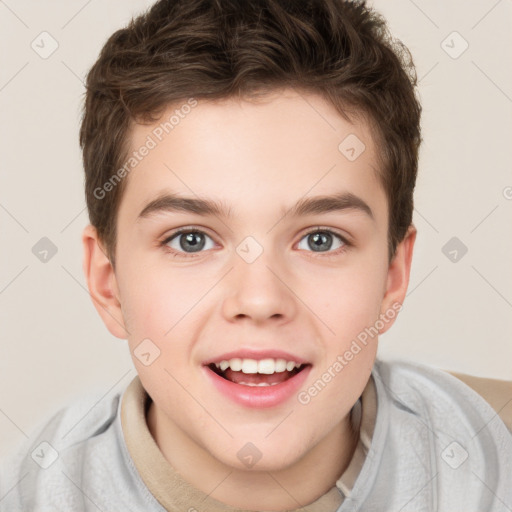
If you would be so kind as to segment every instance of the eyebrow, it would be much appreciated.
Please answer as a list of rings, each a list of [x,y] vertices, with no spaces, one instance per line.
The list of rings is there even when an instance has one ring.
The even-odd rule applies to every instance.
[[[165,213],[180,212],[191,213],[203,216],[214,216],[228,218],[233,218],[232,210],[221,203],[213,200],[180,196],[175,194],[165,193],[148,203],[138,215],[137,221],[150,217],[159,213]],[[359,197],[349,192],[343,192],[332,195],[326,195],[300,199],[288,212],[283,211],[283,215],[290,215],[294,217],[350,210],[355,210],[364,213],[375,221],[374,215],[369,205]]]

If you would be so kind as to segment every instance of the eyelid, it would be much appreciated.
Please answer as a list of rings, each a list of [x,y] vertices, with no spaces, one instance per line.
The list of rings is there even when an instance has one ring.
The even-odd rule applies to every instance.
[[[347,246],[352,246],[354,243],[352,237],[348,233],[342,232],[338,229],[326,226],[317,226],[307,230],[301,235],[300,240],[306,236],[318,232],[328,232],[333,234],[340,238]]]
[[[170,234],[164,237],[161,243],[164,244],[169,243],[173,239],[179,235],[185,233],[197,232],[208,236],[215,241],[215,238],[208,232],[207,228],[200,227],[194,226],[186,226],[177,228]]]

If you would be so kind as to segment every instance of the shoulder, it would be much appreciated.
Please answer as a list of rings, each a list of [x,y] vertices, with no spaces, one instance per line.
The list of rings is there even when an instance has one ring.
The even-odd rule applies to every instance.
[[[409,500],[419,510],[426,510],[429,503],[437,502],[440,510],[474,510],[479,503],[479,510],[499,511],[502,502],[512,502],[512,468],[510,461],[512,450],[512,436],[496,411],[474,390],[459,379],[445,371],[415,362],[377,360],[372,371],[377,397],[377,417],[368,459],[368,468],[373,466],[389,468],[386,475],[373,468],[374,485],[371,492],[376,504],[384,496],[398,509]]]
[[[374,375],[379,379],[389,392],[397,392],[413,401],[415,400],[436,399],[438,404],[444,404],[450,408],[455,404],[469,414],[477,417],[482,415],[486,417],[490,414],[494,417],[500,415],[510,430],[510,422],[508,404],[512,405],[512,382],[476,377],[443,370],[420,363],[410,361],[398,360],[389,361],[377,360],[375,364]]]
[[[375,364],[373,374],[382,386],[391,397],[392,401],[400,397],[399,401],[406,402],[418,408],[422,405],[433,416],[447,412],[451,412],[450,416],[457,414],[465,416],[471,421],[478,423],[483,419],[497,419],[497,423],[501,423],[498,410],[512,400],[512,383],[490,379],[485,379],[449,372],[417,362],[398,360],[389,361],[377,360]]]
[[[87,393],[77,397],[75,401],[59,409],[39,423],[30,437],[20,445],[3,460],[0,469],[0,510],[43,510],[49,506],[59,510],[71,509],[82,510],[83,495],[78,491],[87,461],[94,450],[100,448],[104,449],[111,444],[115,434],[113,426],[117,416],[120,403],[121,391],[107,396],[96,393]]]
[[[449,373],[459,379],[485,399],[499,415],[502,420],[512,433],[512,381],[478,377],[451,371]]]
[[[499,465],[509,466],[504,455],[512,453],[512,435],[496,410],[474,389],[455,376],[445,371],[419,363],[399,360],[391,361],[377,360],[372,373],[377,388],[378,406],[379,399],[388,423],[393,424],[392,429],[401,430],[404,434],[426,429],[432,447],[441,452],[455,440],[463,446],[470,446],[473,451],[478,452],[475,460],[487,458],[494,461]],[[512,394],[507,400],[512,400]],[[511,468],[507,470],[512,475]]]

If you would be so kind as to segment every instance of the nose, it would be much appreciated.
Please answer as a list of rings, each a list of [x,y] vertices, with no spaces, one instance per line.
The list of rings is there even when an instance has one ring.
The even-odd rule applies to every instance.
[[[269,321],[281,323],[289,322],[295,315],[297,311],[297,299],[290,282],[292,278],[288,272],[284,270],[264,252],[254,262],[248,263],[236,255],[235,264],[224,284],[225,290],[222,311],[225,318],[230,322],[243,320],[261,324]]]

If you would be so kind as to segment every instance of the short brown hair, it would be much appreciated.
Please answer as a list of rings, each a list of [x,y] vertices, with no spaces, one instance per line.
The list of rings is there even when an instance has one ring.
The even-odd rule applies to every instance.
[[[383,17],[367,6],[365,1],[322,0],[161,0],[109,38],[88,74],[80,137],[85,173],[85,190],[90,222],[95,227],[113,265],[116,242],[116,218],[126,179],[109,188],[108,197],[98,197],[98,192],[123,165],[127,155],[129,131],[133,122],[154,122],[167,106],[192,98],[215,99],[256,96],[281,88],[294,88],[318,94],[333,105],[344,118],[351,121],[351,116],[365,118],[371,126],[379,156],[380,178],[387,197],[389,210],[388,249],[390,261],[412,222],[413,198],[421,139],[420,126],[421,107],[415,91],[417,76],[410,52],[399,40],[392,38]]]

